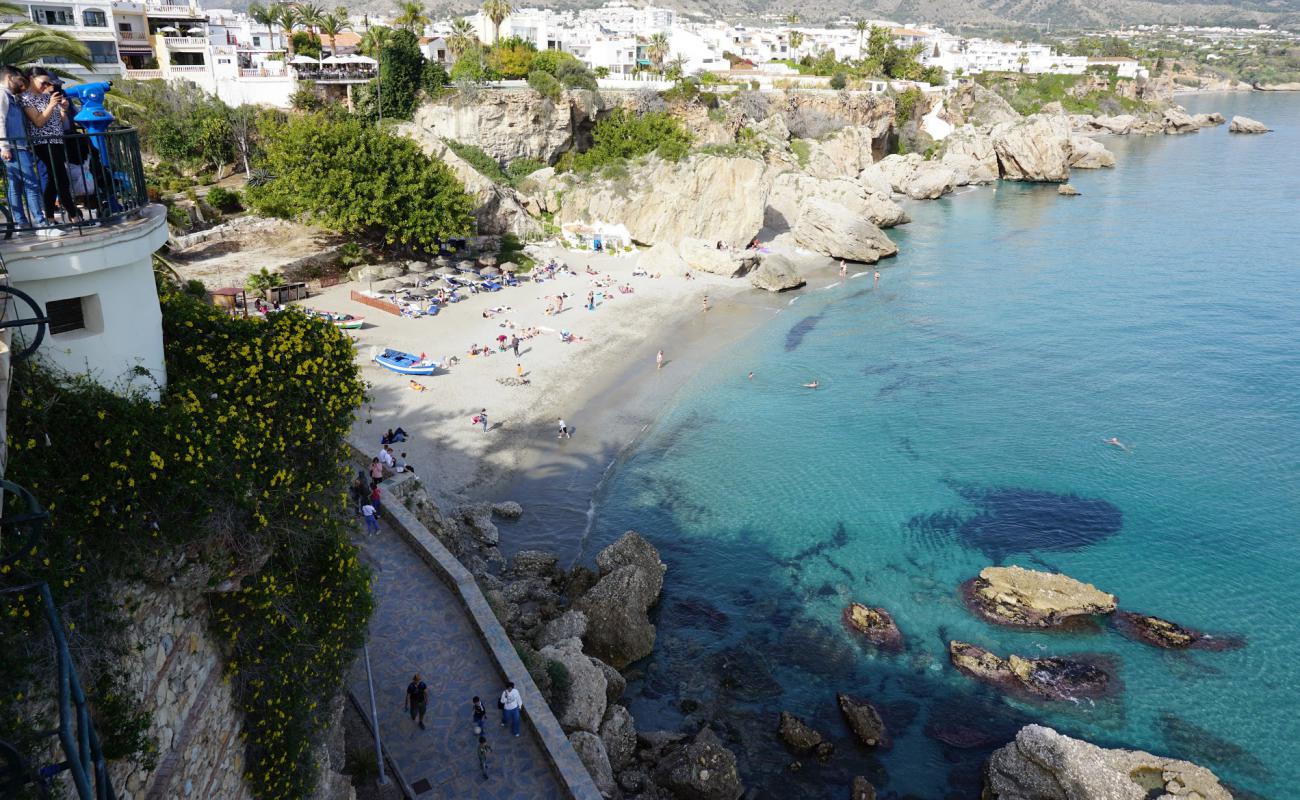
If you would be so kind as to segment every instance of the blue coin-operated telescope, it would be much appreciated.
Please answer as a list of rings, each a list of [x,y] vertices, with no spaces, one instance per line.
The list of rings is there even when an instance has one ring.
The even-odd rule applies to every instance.
[[[93,82],[62,88],[66,95],[77,100],[82,108],[72,119],[86,130],[94,147],[98,153],[103,175],[107,176],[114,175],[106,134],[115,116],[104,107],[104,97],[111,89],[111,82]],[[107,186],[100,186],[97,191],[108,194],[108,201],[113,211],[119,210],[115,195]]]

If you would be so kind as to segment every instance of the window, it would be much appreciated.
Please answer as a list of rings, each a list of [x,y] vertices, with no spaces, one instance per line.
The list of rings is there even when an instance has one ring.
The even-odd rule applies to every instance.
[[[85,43],[88,48],[92,58],[92,63],[99,64],[114,64],[118,63],[119,59],[115,42],[103,42],[94,41]]]
[[[104,11],[98,10],[87,10],[83,12],[83,22],[86,27],[107,27],[107,17]]]
[[[119,32],[128,33],[134,32],[130,23],[118,23],[118,28]]]
[[[51,301],[46,304],[46,312],[49,319],[48,325],[51,334],[62,334],[86,328],[82,298],[71,298],[62,300]]]
[[[75,25],[75,16],[70,10],[62,9],[32,8],[32,19],[39,24],[50,26],[68,26]]]

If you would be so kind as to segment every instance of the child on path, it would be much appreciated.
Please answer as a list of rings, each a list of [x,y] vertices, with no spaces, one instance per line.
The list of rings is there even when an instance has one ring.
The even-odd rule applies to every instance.
[[[484,724],[487,713],[486,709],[479,696],[474,696],[472,700],[474,728],[474,733],[480,736],[483,734]]]
[[[482,775],[485,780],[489,777],[487,768],[488,760],[492,750],[485,737],[481,735],[478,738],[477,755]]]
[[[412,721],[418,721],[419,729],[425,729],[424,718],[427,708],[427,684],[422,681],[420,674],[415,674],[407,688],[403,710],[409,711]]]

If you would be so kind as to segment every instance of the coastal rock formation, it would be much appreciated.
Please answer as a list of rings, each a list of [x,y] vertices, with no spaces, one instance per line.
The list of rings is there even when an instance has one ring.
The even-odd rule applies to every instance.
[[[745,792],[737,767],[735,755],[723,745],[711,728],[704,726],[689,743],[679,743],[665,748],[654,771],[655,781],[679,800],[736,800]]]
[[[953,640],[949,646],[950,661],[958,670],[970,676],[1009,691],[1022,691],[1039,698],[1055,700],[1071,700],[1079,698],[1103,696],[1112,689],[1112,678],[1105,670],[1088,663],[1061,658],[1047,658],[1029,659],[1013,654],[1004,660],[987,650],[968,643]]]
[[[776,253],[771,253],[763,256],[757,269],[750,274],[750,280],[752,285],[757,288],[776,293],[802,287],[805,283],[792,261],[786,257]]]
[[[458,97],[421,106],[414,115],[412,126],[421,133],[421,138],[437,140],[445,138],[476,146],[498,161],[505,163],[521,158],[529,158],[551,164],[564,152],[571,149],[586,135],[604,109],[598,94],[580,90],[568,91],[559,102],[553,102],[535,92],[485,89],[477,92],[472,102],[464,102]]]
[[[876,800],[877,794],[875,788],[865,776],[855,776],[852,783],[851,790],[851,800]]]
[[[604,745],[610,765],[615,772],[621,772],[634,762],[637,739],[633,717],[623,705],[611,705],[607,711],[600,727],[599,735]]]
[[[805,204],[815,201],[826,201],[839,204],[882,229],[905,223],[909,220],[903,209],[888,197],[891,189],[886,180],[884,192],[878,192],[859,181],[848,178],[818,179],[796,172],[787,172],[774,177],[768,197],[764,220],[766,227],[777,230],[793,229],[797,225]]]
[[[941,162],[928,161],[918,153],[910,153],[906,155],[892,154],[881,160],[878,165],[888,179],[893,190],[915,199],[935,199],[952,190],[956,184],[957,176],[954,170]]]
[[[521,237],[530,236],[541,232],[541,225],[527,210],[528,201],[514,189],[499,185],[480,173],[470,164],[458,156],[440,140],[423,137],[416,132],[413,136],[427,154],[443,162],[463,185],[474,202],[475,220],[480,233],[495,235],[511,233]],[[408,134],[415,130],[410,126],[402,126]]]
[[[1058,186],[1058,194],[1062,196],[1079,196],[1081,193],[1072,185],[1068,183],[1063,183]]]
[[[518,183],[517,189],[529,211],[534,214],[555,213],[559,209],[565,181],[552,166],[532,172]]]
[[[778,726],[778,734],[784,743],[796,753],[815,753],[818,760],[824,763],[833,755],[834,747],[824,736],[798,717],[784,711],[780,714]]]
[[[1193,648],[1218,651],[1241,648],[1245,644],[1244,639],[1238,636],[1217,636],[1198,631],[1161,618],[1124,611],[1120,611],[1111,619],[1115,628],[1128,638],[1156,647],[1167,649],[1182,649]]]
[[[946,98],[944,111],[945,119],[955,125],[971,124],[977,126],[989,126],[1018,121],[1022,117],[1007,101],[995,92],[974,83],[960,87]]]
[[[1162,118],[1162,131],[1166,134],[1175,135],[1199,132],[1200,126],[1182,107],[1174,106],[1164,110]]]
[[[884,608],[874,608],[855,602],[846,607],[842,615],[844,624],[851,630],[863,635],[870,642],[886,649],[901,649],[903,645],[902,635],[890,614]]]
[[[597,657],[616,668],[620,668],[649,654],[653,648],[656,628],[649,621],[647,612],[658,600],[666,567],[659,559],[657,550],[638,534],[630,531],[598,554],[597,561],[601,576],[597,583],[576,601],[575,607],[588,616],[588,628],[585,640],[590,651]]]
[[[848,127],[866,128],[872,137],[877,156],[883,152],[885,141],[893,125],[895,106],[892,98],[868,92],[852,91],[830,93],[808,92],[795,90],[769,96],[769,112],[782,116],[792,136],[819,140],[828,133]]]
[[[836,697],[839,707],[854,735],[865,745],[871,747],[888,746],[887,732],[884,723],[875,707],[868,701],[854,698],[840,692]]]
[[[941,162],[955,173],[957,185],[985,184],[995,182],[999,176],[998,160],[991,136],[979,132],[970,125],[966,125],[952,132],[944,141],[944,148]]]
[[[1071,150],[1069,163],[1072,168],[1085,169],[1107,168],[1114,167],[1116,163],[1114,155],[1101,143],[1087,136],[1071,135],[1069,139]]]
[[[503,519],[514,520],[519,519],[523,513],[523,508],[519,503],[512,501],[503,501],[492,504],[491,509],[492,514]],[[552,554],[547,554],[553,559],[556,557]]]
[[[676,244],[669,242],[662,242],[644,250],[638,257],[638,267],[651,275],[661,274],[674,275],[683,275],[688,269],[687,265],[678,252]]]
[[[809,143],[809,154],[805,171],[814,178],[831,179],[857,175],[865,168],[873,163],[873,143],[879,134],[869,128],[851,125],[822,140],[814,140]]]
[[[824,200],[813,200],[803,204],[799,219],[793,231],[794,238],[801,245],[822,254],[851,261],[873,263],[897,253],[897,246],[876,226],[866,219],[859,217],[842,205]]]
[[[858,183],[862,185],[870,194],[881,197],[888,198],[893,194],[893,186],[879,163],[873,163],[863,168],[856,177]]]
[[[618,789],[605,746],[600,737],[586,731],[576,731],[568,735],[569,741],[593,780],[603,798],[613,798],[618,796]]]
[[[568,678],[567,684],[559,693],[558,701],[553,709],[560,724],[567,731],[583,730],[594,734],[599,731],[605,713],[607,701],[605,675],[592,659],[583,653],[581,641],[574,637],[541,649],[540,654],[549,660],[563,665]]]
[[[991,622],[1006,625],[1029,627],[1051,627],[1061,625],[1075,619],[1108,614],[1117,608],[1116,596],[1100,591],[1096,587],[1061,574],[1035,571],[1016,566],[984,568],[976,578],[964,584],[963,593],[968,606],[975,613]]]
[[[1004,180],[1042,182],[1062,182],[1069,178],[1070,138],[1069,123],[1066,118],[1039,114],[1011,123],[1005,123],[994,127],[992,136],[1001,176]]]
[[[678,245],[678,253],[688,269],[732,278],[747,275],[757,266],[759,258],[757,253],[747,250],[738,250],[730,248],[718,249],[716,241],[706,241],[698,239],[685,239]]]
[[[625,224],[634,240],[640,244],[677,243],[689,237],[743,248],[762,229],[764,206],[770,181],[765,164],[754,159],[699,155],[677,162],[653,158],[633,168],[628,178],[592,179],[569,186],[564,193],[556,223],[605,221]]]
[[[1156,756],[1143,751],[1101,748],[1085,741],[1071,738],[1041,725],[1027,725],[1019,731],[1012,742],[993,753],[988,762],[985,774],[984,800],[1146,800],[1231,800],[1232,795],[1210,770],[1189,762]]]
[[[588,623],[586,615],[581,611],[569,609],[555,619],[548,622],[542,627],[535,640],[536,647],[540,650],[572,638],[580,639],[585,635]]]
[[[1120,135],[1126,135],[1132,132],[1138,121],[1136,116],[1128,114],[1111,116],[1082,117],[1081,128],[1086,131],[1090,131]]]
[[[1193,119],[1199,127],[1203,128],[1207,127],[1211,127],[1224,124],[1226,121],[1223,115],[1217,112],[1195,114]]]
[[[1260,134],[1269,132],[1271,129],[1261,122],[1244,116],[1234,116],[1231,121],[1229,128],[1229,133]]]

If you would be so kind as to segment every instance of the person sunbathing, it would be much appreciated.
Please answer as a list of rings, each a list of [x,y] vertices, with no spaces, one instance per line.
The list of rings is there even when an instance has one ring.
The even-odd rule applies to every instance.
[[[427,391],[427,387],[420,383],[412,379],[409,383],[409,387],[413,390],[420,392],[424,392]]]

